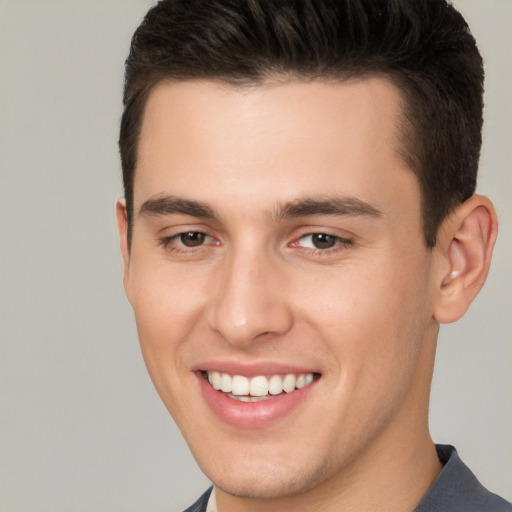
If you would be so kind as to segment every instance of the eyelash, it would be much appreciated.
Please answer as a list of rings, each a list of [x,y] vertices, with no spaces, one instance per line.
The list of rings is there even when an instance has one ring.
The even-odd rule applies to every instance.
[[[334,254],[344,250],[349,246],[353,245],[353,241],[347,238],[342,237],[326,232],[319,231],[317,232],[313,232],[307,233],[299,237],[296,241],[291,244],[292,247],[301,247],[299,244],[300,242],[309,237],[318,236],[322,236],[329,237],[334,240],[334,245],[331,247],[322,249],[313,247],[304,247],[304,249],[309,250],[312,255],[317,256],[326,256]]]
[[[203,235],[207,239],[214,239],[211,236],[201,231],[193,231],[192,230],[178,233],[174,235],[161,238],[158,245],[161,245],[167,250],[174,253],[181,253],[188,254],[197,252],[205,249],[206,244],[203,243],[195,247],[188,247],[183,244],[177,244],[175,245],[172,243],[179,239],[183,236],[188,234]]]
[[[325,248],[325,249],[310,247],[301,247],[314,256],[325,256],[337,253],[354,244],[352,240],[325,232],[319,231],[303,234],[288,246],[300,248],[299,242],[309,237],[318,236],[332,237],[334,243],[333,247]],[[188,247],[183,244],[174,245],[173,242],[180,239],[183,236],[189,234],[201,235],[208,239],[215,240],[211,236],[201,231],[184,231],[171,236],[164,237],[160,239],[159,244],[165,249],[173,253],[184,254],[193,254],[206,249],[209,244],[203,243],[194,247]],[[213,245],[219,245],[218,243]]]

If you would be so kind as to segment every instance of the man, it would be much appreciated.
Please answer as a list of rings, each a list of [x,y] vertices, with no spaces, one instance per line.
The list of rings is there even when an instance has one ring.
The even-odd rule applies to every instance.
[[[127,65],[120,147],[126,198],[117,205],[126,292],[134,310],[144,358],[155,387],[181,430],[197,462],[214,485],[189,511],[343,511],[512,510],[512,505],[484,489],[449,446],[435,446],[428,431],[428,401],[439,324],[458,320],[465,312],[485,281],[497,232],[496,214],[488,198],[474,194],[481,138],[483,73],[480,55],[463,17],[443,0],[229,0],[164,0],[150,10],[134,35]]]

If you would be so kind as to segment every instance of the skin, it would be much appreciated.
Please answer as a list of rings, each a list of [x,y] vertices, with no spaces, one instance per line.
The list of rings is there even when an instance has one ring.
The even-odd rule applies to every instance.
[[[184,435],[197,462],[214,484],[219,512],[246,511],[414,510],[441,469],[428,429],[428,401],[439,322],[453,321],[462,315],[484,282],[496,233],[496,218],[489,200],[477,195],[459,207],[441,228],[435,250],[427,249],[423,238],[419,187],[414,175],[401,158],[401,93],[386,80],[376,78],[342,83],[278,82],[243,88],[205,81],[158,84],[149,97],[142,126],[134,187],[134,220],[132,245],[128,248],[126,211],[122,200],[117,206],[126,293],[134,310],[144,359],[156,389]],[[321,375],[305,398],[285,417],[262,428],[240,428],[221,421],[206,404],[199,390],[197,371],[207,361],[220,361],[236,364],[280,363],[311,369]],[[375,212],[324,213],[315,210],[292,216],[283,215],[283,206],[303,200],[330,201],[348,198],[362,202]],[[153,200],[172,197],[205,204],[214,216],[140,211]],[[204,244],[187,248],[178,235],[184,232],[205,232]],[[332,248],[315,248],[311,233],[331,234]]]

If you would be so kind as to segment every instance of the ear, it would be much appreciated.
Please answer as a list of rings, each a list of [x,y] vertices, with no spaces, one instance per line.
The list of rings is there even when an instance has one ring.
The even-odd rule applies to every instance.
[[[123,260],[124,271],[123,276],[124,285],[126,289],[130,273],[130,249],[128,241],[128,219],[125,199],[119,199],[116,203],[116,217],[120,242],[120,248]]]
[[[480,290],[484,283],[488,273],[497,233],[497,217],[492,203],[484,196],[474,195],[458,207],[447,218],[439,230],[437,243],[434,250],[438,252],[436,279],[436,294],[434,308],[434,318],[441,323],[451,323],[462,317]]]

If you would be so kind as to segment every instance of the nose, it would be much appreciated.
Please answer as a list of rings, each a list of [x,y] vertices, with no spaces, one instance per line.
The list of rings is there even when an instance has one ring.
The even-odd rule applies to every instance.
[[[285,279],[283,273],[272,260],[271,256],[263,256],[259,253],[250,255],[240,253],[232,255],[216,278],[217,289],[212,298],[208,318],[210,328],[217,332],[230,344],[240,348],[252,346],[256,340],[269,339],[286,333],[291,327],[293,323],[293,315],[286,292]]]

